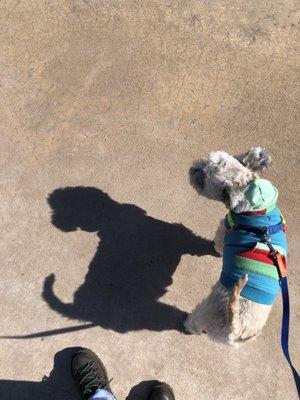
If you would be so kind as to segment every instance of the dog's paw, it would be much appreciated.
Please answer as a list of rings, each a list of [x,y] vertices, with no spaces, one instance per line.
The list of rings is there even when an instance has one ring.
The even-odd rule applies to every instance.
[[[271,157],[268,152],[264,149],[260,147],[252,147],[246,154],[243,159],[243,164],[250,168],[253,171],[262,171],[267,168],[271,165]]]
[[[217,254],[218,252],[218,255],[222,257],[223,255],[223,243],[221,244],[217,242],[214,242],[214,248],[216,252]]]
[[[183,324],[183,326],[185,330],[185,334],[186,333],[190,334],[193,333],[190,328],[190,322],[189,324],[190,320],[189,322],[190,318],[189,315],[184,319]]]
[[[196,329],[194,325],[193,327],[193,323],[191,318],[189,314],[186,319],[183,321],[183,325],[185,329],[185,333],[188,334],[195,334],[199,335],[203,333],[208,333],[201,329],[201,330]]]

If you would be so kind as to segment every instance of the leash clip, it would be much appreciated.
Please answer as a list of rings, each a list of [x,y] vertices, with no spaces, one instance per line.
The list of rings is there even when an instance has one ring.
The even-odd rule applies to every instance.
[[[285,278],[287,274],[286,271],[286,266],[283,260],[283,258],[281,254],[276,250],[275,249],[270,242],[271,241],[267,241],[266,243],[270,250],[270,256],[273,260],[274,264],[276,267],[281,280],[282,279]]]
[[[276,257],[277,252],[271,243],[271,240],[269,232],[267,227],[263,227],[262,229],[261,227],[261,233],[264,241],[267,245],[269,247],[271,254],[272,252],[273,258],[277,258]]]
[[[270,242],[270,237],[269,232],[267,227],[263,227],[262,229],[261,227],[261,233],[263,238],[266,242]]]
[[[278,252],[276,252],[274,261],[278,271],[281,279],[286,278],[287,274],[286,267],[285,263],[284,263],[282,255]],[[272,254],[271,256],[273,256]]]
[[[286,277],[286,267],[283,260],[282,256],[273,246],[271,242],[269,233],[267,227],[265,227],[261,229],[262,236],[265,243],[266,243],[270,250],[270,256],[273,260],[274,264],[277,268],[280,278],[281,279],[285,277]]]

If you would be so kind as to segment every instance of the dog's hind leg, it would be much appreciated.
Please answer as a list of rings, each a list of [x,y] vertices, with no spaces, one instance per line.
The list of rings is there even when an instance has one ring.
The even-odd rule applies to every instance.
[[[206,298],[202,303],[198,304],[192,313],[188,315],[186,319],[184,320],[183,324],[186,331],[193,334],[199,334],[206,333],[206,328],[205,317],[206,313],[205,311],[205,307],[207,300]]]
[[[193,318],[193,312],[191,315],[190,313],[184,321],[183,324],[186,331],[187,332],[193,334],[197,334],[199,335],[203,333],[206,333],[206,331],[201,328],[197,323],[200,322]]]
[[[191,315],[190,313],[184,321],[183,324],[186,331],[187,332],[193,334],[201,334],[203,331],[198,325],[196,320],[193,317],[193,312]]]

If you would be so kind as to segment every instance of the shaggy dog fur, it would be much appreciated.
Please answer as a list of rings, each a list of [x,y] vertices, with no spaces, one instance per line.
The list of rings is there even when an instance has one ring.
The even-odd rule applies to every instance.
[[[261,332],[266,322],[272,306],[257,303],[239,296],[247,281],[246,273],[237,283],[231,292],[219,282],[213,287],[209,296],[200,303],[184,322],[185,329],[189,332],[197,334],[206,333],[214,339],[236,347],[243,342],[255,339]],[[202,159],[195,162],[189,171],[190,183],[199,194],[207,198],[223,202],[229,209],[236,213],[249,212],[249,204],[242,191],[250,181],[258,177],[258,172],[263,170],[271,164],[271,157],[264,149],[257,147],[242,155],[234,157],[223,151],[211,152],[207,159]],[[216,250],[221,256],[226,232],[223,219],[216,232],[214,240]]]

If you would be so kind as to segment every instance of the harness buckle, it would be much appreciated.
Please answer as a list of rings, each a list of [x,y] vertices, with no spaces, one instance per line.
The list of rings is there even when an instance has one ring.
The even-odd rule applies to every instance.
[[[270,255],[273,258],[275,266],[277,267],[278,272],[281,279],[287,276],[286,266],[285,263],[284,263],[282,255],[278,252],[276,251],[275,253],[271,252]]]
[[[278,271],[280,278],[281,279],[286,276],[286,267],[283,260],[282,256],[273,246],[271,242],[270,235],[267,227],[263,227],[262,229],[261,227],[261,232],[263,240],[269,248],[270,252],[270,256],[273,260],[274,264],[276,267]]]
[[[266,241],[270,241],[270,236],[268,230],[268,228],[267,227],[263,227],[262,229],[261,227],[261,233],[263,237]]]

